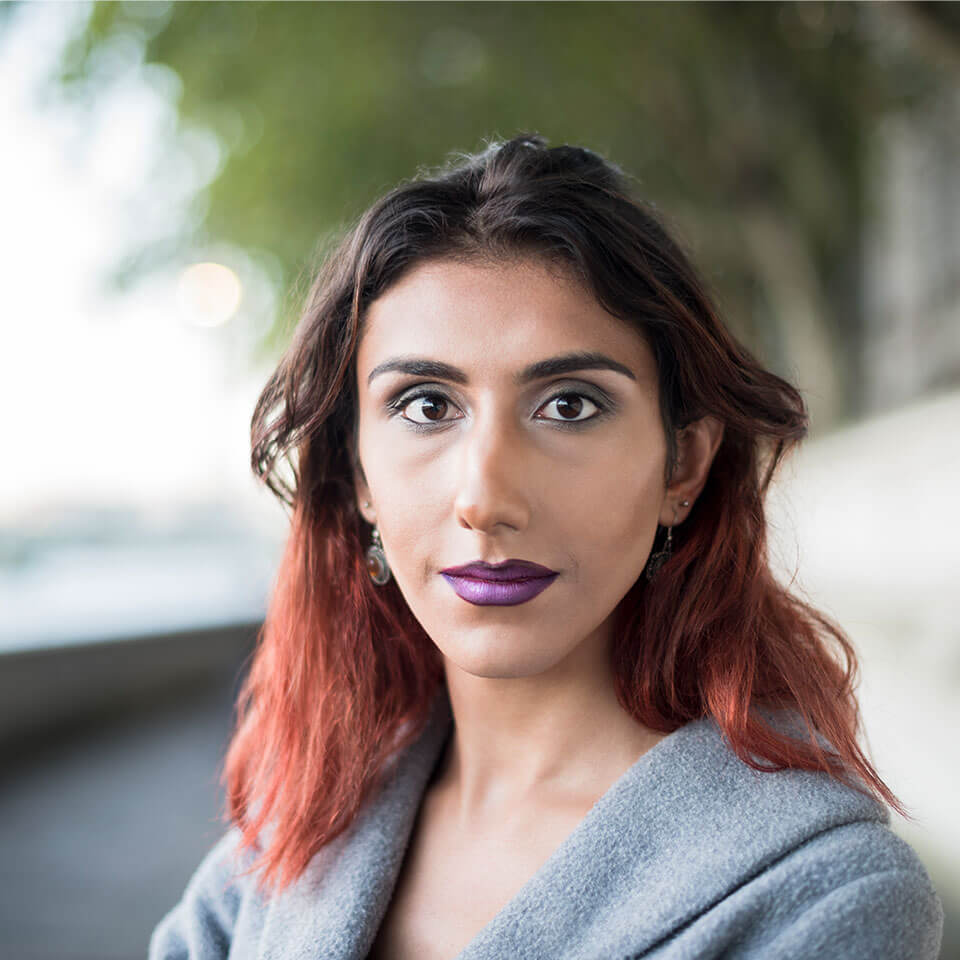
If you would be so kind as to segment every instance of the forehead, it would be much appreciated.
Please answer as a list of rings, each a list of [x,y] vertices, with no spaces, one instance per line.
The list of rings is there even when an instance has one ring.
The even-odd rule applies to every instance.
[[[604,310],[592,293],[561,268],[535,260],[523,260],[500,263],[466,263],[440,259],[416,266],[372,303],[366,312],[357,360],[361,382],[372,367],[393,356],[414,355],[443,360],[492,379],[505,378],[524,365],[555,354],[577,351],[602,351],[630,367],[641,381],[655,377],[655,363],[652,352],[638,330]]]

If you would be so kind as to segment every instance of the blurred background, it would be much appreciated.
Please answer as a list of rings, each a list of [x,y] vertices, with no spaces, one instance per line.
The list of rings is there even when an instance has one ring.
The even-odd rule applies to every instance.
[[[621,165],[667,218],[714,290],[729,326],[775,371],[800,386],[812,414],[811,437],[785,468],[769,500],[774,562],[785,581],[844,625],[859,650],[865,741],[879,772],[917,818],[893,823],[925,862],[947,910],[943,957],[960,957],[960,763],[960,505],[960,5],[952,3],[49,3],[0,4],[0,301],[3,432],[0,517],[0,955],[18,960],[143,957],[152,927],[177,900],[198,861],[222,833],[219,770],[232,720],[232,703],[263,612],[286,529],[286,514],[249,470],[248,427],[256,398],[289,337],[317,259],[373,198],[419,169],[526,130],[595,149]]]

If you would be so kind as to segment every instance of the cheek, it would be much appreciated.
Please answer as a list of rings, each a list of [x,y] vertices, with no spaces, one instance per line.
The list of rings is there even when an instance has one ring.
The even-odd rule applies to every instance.
[[[572,485],[562,503],[552,512],[560,526],[558,534],[577,558],[580,579],[592,581],[596,590],[618,589],[621,581],[632,582],[641,571],[649,556],[658,524],[663,482],[658,463],[638,463],[634,457],[629,462],[625,459]]]
[[[628,540],[641,528],[658,517],[663,491],[662,471],[658,462],[640,461],[635,457],[603,458],[603,468],[580,472],[578,476],[566,484],[564,493],[560,498],[560,515],[581,529],[595,529],[597,534],[613,540],[620,539]]]
[[[449,512],[448,501],[437,487],[421,482],[409,482],[394,471],[380,479],[378,499],[381,535],[388,553],[388,559],[395,571],[398,580],[413,589],[428,576],[432,569],[431,565],[448,558],[438,555],[438,545],[443,541],[439,534],[444,528]]]

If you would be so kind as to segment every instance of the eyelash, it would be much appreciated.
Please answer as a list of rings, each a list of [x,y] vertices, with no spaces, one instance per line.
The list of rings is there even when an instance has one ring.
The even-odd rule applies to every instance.
[[[563,428],[582,428],[607,416],[614,409],[613,401],[580,389],[564,389],[548,397],[538,409],[560,398],[574,396],[586,398],[598,408],[598,412],[589,418],[582,420],[560,420],[548,419],[544,422],[559,425]],[[419,432],[431,431],[454,421],[449,420],[435,421],[431,424],[421,423],[402,417],[402,410],[415,400],[426,398],[440,398],[451,404],[454,402],[443,392],[433,389],[405,393],[387,402],[386,406],[390,412],[390,416],[400,416],[411,428]]]

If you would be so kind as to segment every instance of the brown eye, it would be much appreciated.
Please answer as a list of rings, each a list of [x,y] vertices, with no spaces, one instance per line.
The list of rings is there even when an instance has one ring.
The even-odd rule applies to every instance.
[[[557,398],[557,410],[563,418],[573,419],[577,418],[583,407],[583,398],[575,395],[567,395]]]
[[[437,422],[442,422],[446,411],[450,404],[443,395],[431,393],[423,393],[408,398],[403,401],[400,411],[404,418],[410,420],[414,423]],[[419,420],[407,416],[402,412],[415,405],[427,420]]]
[[[602,412],[601,406],[586,395],[574,392],[567,392],[555,396],[545,404],[543,409],[551,405],[555,405],[560,421],[575,422],[583,422],[594,419],[595,414],[591,413],[590,407],[584,408],[584,401],[598,411]],[[585,411],[590,415],[583,417],[579,415]]]

